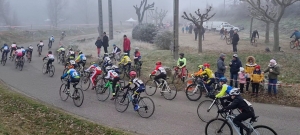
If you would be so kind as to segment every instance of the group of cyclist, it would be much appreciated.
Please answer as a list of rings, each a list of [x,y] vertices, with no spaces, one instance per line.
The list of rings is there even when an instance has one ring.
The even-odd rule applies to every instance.
[[[13,44],[10,46],[9,46],[5,43],[0,49],[1,53],[2,51],[1,64],[5,55],[5,57],[6,59],[8,55],[10,52],[10,54],[9,58],[11,59],[13,55],[16,56],[16,61],[20,60],[18,59],[23,59],[24,55],[26,54],[30,54],[30,58],[32,55],[33,48],[31,44],[28,48],[24,49],[24,47],[22,46],[17,46],[17,45],[14,41]]]

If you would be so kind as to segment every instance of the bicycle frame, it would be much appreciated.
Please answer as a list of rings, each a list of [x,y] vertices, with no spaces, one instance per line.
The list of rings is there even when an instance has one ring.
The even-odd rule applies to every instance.
[[[240,128],[235,126],[235,124],[234,124],[232,119],[233,119],[237,116],[234,114],[230,115],[229,116],[227,112],[226,120],[236,132],[238,135],[242,135],[240,132]],[[255,134],[257,135],[261,135],[253,128],[252,124],[255,122],[250,122],[252,123],[244,121],[242,123],[248,127],[249,128],[253,129],[253,132],[257,133]]]

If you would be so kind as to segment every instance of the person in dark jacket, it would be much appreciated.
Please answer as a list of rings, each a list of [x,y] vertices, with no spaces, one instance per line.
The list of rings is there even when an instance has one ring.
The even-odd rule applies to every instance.
[[[204,40],[205,27],[204,29],[203,25],[201,30],[203,31],[199,31],[202,33],[202,40]]]
[[[240,69],[241,66],[242,68],[242,63],[239,59],[237,54],[234,54],[232,58],[233,58],[229,65],[230,67],[230,86],[233,86],[233,81],[234,79],[235,83],[234,87],[237,88],[238,88],[238,84],[237,80],[238,76],[238,73]]]
[[[257,30],[255,30],[252,32],[251,41],[249,42],[253,43],[255,38],[258,37],[259,40],[259,34]]]
[[[240,95],[239,89],[233,88],[229,93],[229,94],[233,100],[231,104],[229,106],[225,107],[220,110],[218,110],[218,113],[222,113],[228,111],[228,110],[239,109],[241,113],[238,115],[233,119],[233,123],[240,127],[240,133],[243,134],[243,129],[248,133],[245,135],[252,135],[250,134],[254,131],[253,130],[252,128],[249,128],[242,123],[244,121],[250,118],[255,118],[255,113],[251,103],[245,99]]]
[[[190,23],[189,30],[189,34],[192,34],[193,29],[193,25],[191,24]]]
[[[232,38],[233,52],[236,53],[237,51],[237,47],[239,39],[239,34],[238,36],[237,31],[234,31],[233,38]]]
[[[229,30],[230,38],[233,38],[234,31],[232,27],[230,31]]]
[[[109,40],[107,36],[105,31],[103,34],[103,44],[104,52],[107,53],[108,53],[107,48],[109,45],[108,41],[109,43]]]
[[[195,38],[195,42],[197,39],[199,30],[196,26],[194,29]]]
[[[219,78],[224,77],[224,76],[227,66],[226,67],[224,62],[226,55],[222,53],[221,53],[219,58],[217,62],[217,68],[216,77]]]
[[[97,54],[99,58],[100,56],[100,54],[101,48],[103,44],[103,43],[100,37],[98,37],[96,42],[95,43],[95,44],[97,48]]]

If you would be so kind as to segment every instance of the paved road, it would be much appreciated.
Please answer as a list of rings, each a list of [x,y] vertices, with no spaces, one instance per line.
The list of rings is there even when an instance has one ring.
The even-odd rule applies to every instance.
[[[56,71],[54,76],[51,79],[49,76],[42,74],[42,57],[38,57],[36,51],[34,51],[32,63],[26,63],[22,72],[14,68],[14,64],[12,62],[8,62],[4,67],[0,64],[0,78],[7,83],[21,92],[28,95],[67,111],[86,118],[101,124],[134,132],[141,134],[154,135],[152,134],[163,135],[203,135],[204,133],[205,123],[201,122],[197,115],[197,107],[200,101],[196,102],[188,101],[183,92],[179,92],[176,98],[172,101],[168,101],[159,95],[157,94],[151,97],[154,101],[156,106],[156,110],[154,114],[151,118],[147,119],[140,118],[140,117],[137,113],[133,111],[132,106],[124,113],[120,113],[115,110],[114,105],[112,101],[100,102],[96,99],[95,91],[91,91],[91,90],[84,92],[85,99],[83,105],[79,108],[74,106],[72,100],[69,99],[65,102],[61,101],[59,95],[59,88],[61,84],[60,77],[63,70],[63,67],[55,62]],[[298,135],[300,134],[299,130],[300,126],[299,122],[300,118],[300,109],[298,108],[287,107],[254,103],[256,114],[260,116],[257,124],[264,124],[269,126],[276,130],[279,135],[287,134],[292,135]],[[53,47],[58,47],[57,42]]]

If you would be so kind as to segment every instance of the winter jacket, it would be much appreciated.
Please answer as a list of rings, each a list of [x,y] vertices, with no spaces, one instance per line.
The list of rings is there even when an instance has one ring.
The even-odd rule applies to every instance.
[[[254,70],[253,73],[252,75],[251,73],[251,81],[254,83],[258,83],[262,82],[264,78],[264,74],[259,70],[259,71]]]
[[[109,42],[108,36],[107,38],[106,34],[103,38],[103,44],[102,42],[103,47],[108,47],[109,45],[108,41]]]
[[[239,71],[240,67],[242,67],[242,62],[238,59],[240,58],[236,58],[236,60],[232,60],[231,63],[232,64],[228,66],[230,66],[230,73],[233,74],[237,74]]]
[[[217,73],[225,73],[226,69],[224,61],[222,58],[219,58],[217,62]]]
[[[290,38],[291,38],[295,35],[296,38],[300,38],[300,32],[299,31],[295,31],[291,36]]]
[[[198,34],[199,31],[197,27],[194,28],[194,33],[197,34]]]
[[[238,34],[233,34],[232,43],[232,44],[237,45],[239,40],[239,35]]]
[[[123,42],[123,51],[130,51],[131,50],[130,46],[131,42],[130,42],[129,38],[125,38]]]
[[[240,111],[244,113],[245,112],[251,112],[253,111],[250,107],[248,103],[239,95],[238,96],[234,96],[236,97],[232,100],[234,101],[228,106],[223,108],[226,110],[230,110],[238,108]]]
[[[100,40],[97,40],[95,43],[95,45],[98,47],[96,48],[101,48],[103,44],[104,43]]]
[[[238,79],[239,83],[244,84],[246,83],[246,79],[247,75],[245,72],[238,72]]]
[[[257,64],[255,62],[255,58],[253,56],[249,56],[248,55],[247,60],[245,67],[245,74],[246,72],[249,76],[247,77],[250,77],[250,73],[251,75],[255,69],[255,67]],[[253,61],[252,63],[248,62],[250,61],[251,58]]]
[[[272,66],[268,66],[268,68],[264,71],[265,73],[269,72],[268,77],[270,79],[277,79],[277,77],[280,73],[280,69],[278,65],[273,66],[271,67]],[[270,72],[270,70],[271,69],[274,71]]]

